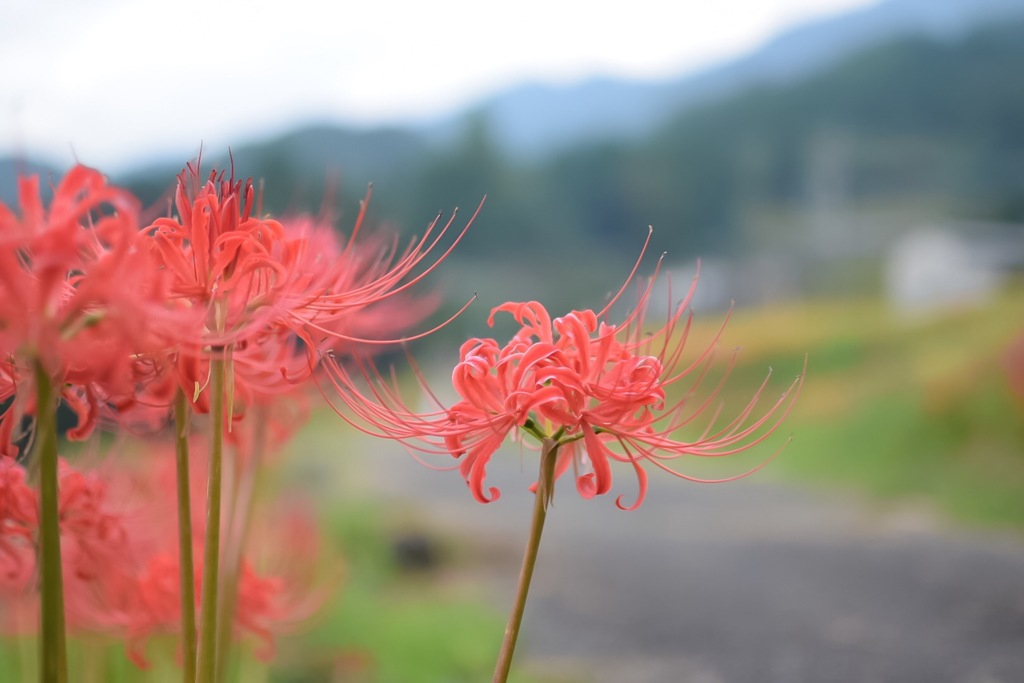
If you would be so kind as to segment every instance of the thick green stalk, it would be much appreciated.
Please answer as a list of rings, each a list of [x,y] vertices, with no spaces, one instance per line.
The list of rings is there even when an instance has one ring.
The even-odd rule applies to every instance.
[[[44,683],[65,683],[67,676],[66,644],[61,551],[60,543],[56,417],[57,402],[51,380],[40,362],[35,362],[35,373],[37,400],[36,431],[37,445],[36,456],[39,470],[40,506],[39,552],[40,556],[40,596],[41,604],[40,655],[41,659],[40,680]]]
[[[183,683],[194,683],[196,670],[196,630],[194,570],[189,459],[188,426],[190,411],[184,391],[178,390],[174,406],[175,422],[179,552],[179,575],[181,599],[181,618],[183,665]]]
[[[226,365],[225,357],[221,356],[211,360],[211,414],[212,442],[210,457],[207,496],[207,513],[198,646],[196,662],[197,674],[196,683],[214,683],[216,671],[216,646],[221,517],[222,468]]]
[[[519,633],[528,593],[535,566],[548,506],[552,498],[554,482],[554,472],[558,443],[550,438],[545,438],[542,443],[540,470],[540,477],[535,497],[533,516],[528,539],[513,605],[505,631],[494,674],[493,683],[505,683],[508,677],[515,648]]]

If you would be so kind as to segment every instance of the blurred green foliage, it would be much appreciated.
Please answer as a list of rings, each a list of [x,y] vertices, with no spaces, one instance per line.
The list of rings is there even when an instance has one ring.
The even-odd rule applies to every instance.
[[[831,301],[738,312],[728,324],[722,346],[740,340],[744,342],[723,398],[732,405],[746,401],[770,364],[779,383],[798,373],[807,355],[806,382],[793,412],[780,430],[793,438],[765,473],[868,494],[880,500],[920,502],[959,522],[1024,529],[1024,398],[1011,391],[1007,353],[1012,342],[1024,335],[1024,291],[1018,287],[986,305],[928,314],[909,319],[873,301]],[[699,323],[694,340],[695,348],[718,327],[712,320]]]

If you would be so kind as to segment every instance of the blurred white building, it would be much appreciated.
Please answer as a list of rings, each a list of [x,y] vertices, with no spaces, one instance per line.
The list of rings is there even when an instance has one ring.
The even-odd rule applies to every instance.
[[[889,251],[884,266],[884,284],[886,296],[893,307],[904,312],[926,312],[952,306],[979,303],[990,297],[1005,281],[1010,272],[1024,268],[1024,226],[1015,225],[974,223],[939,226],[925,226],[911,231],[896,241]]]

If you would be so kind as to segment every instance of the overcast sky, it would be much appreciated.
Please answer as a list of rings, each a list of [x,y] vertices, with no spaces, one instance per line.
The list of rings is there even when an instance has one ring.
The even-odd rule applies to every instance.
[[[744,53],[790,25],[876,2],[867,0],[623,0],[614,4],[595,0],[522,0],[499,2],[480,0],[335,0],[223,0],[156,2],[133,0],[0,0],[0,154],[36,154],[62,164],[77,159],[110,171],[152,155],[190,155],[202,144],[214,149],[280,129],[296,121],[325,119],[364,124],[425,120],[444,115],[509,86],[528,81],[568,83],[598,75],[655,79],[680,75]]]

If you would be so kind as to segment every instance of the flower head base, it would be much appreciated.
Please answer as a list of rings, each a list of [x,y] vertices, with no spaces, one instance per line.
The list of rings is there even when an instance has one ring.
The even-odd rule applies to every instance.
[[[583,310],[553,319],[539,302],[507,303],[492,310],[489,325],[499,313],[510,313],[521,327],[505,346],[490,338],[471,339],[462,345],[452,381],[460,401],[423,415],[405,408],[394,388],[385,385],[372,370],[371,396],[359,394],[352,379],[336,365],[332,377],[366,431],[398,440],[426,454],[446,452],[459,460],[459,468],[476,500],[486,503],[498,499],[499,489],[485,486],[487,464],[510,433],[553,441],[557,450],[556,478],[573,468],[578,492],[585,498],[606,494],[612,487],[612,462],[629,463],[638,478],[639,492],[635,502],[626,506],[621,495],[615,503],[622,509],[636,509],[646,496],[648,464],[691,481],[718,482],[734,480],[762,467],[725,479],[700,479],[672,469],[667,462],[687,456],[720,457],[735,454],[761,442],[778,427],[791,408],[802,383],[802,375],[774,403],[760,413],[755,410],[768,384],[767,380],[734,419],[716,429],[717,411],[704,431],[692,440],[681,439],[677,434],[714,405],[723,384],[719,383],[701,402],[693,399],[694,390],[708,372],[718,337],[691,362],[682,363],[691,320],[688,309],[697,281],[659,329],[649,333],[644,320],[654,281],[653,277],[641,291],[637,308],[619,325],[607,322],[608,311],[627,288],[637,269],[602,311]]]

